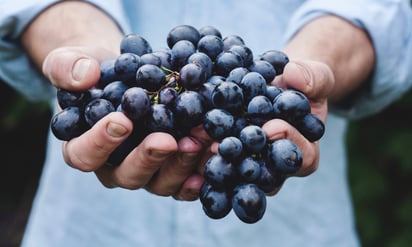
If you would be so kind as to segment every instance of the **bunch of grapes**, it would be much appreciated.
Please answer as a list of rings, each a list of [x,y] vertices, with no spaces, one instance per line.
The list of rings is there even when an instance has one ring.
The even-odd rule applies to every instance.
[[[285,120],[296,128],[310,141],[318,141],[324,133],[324,126],[321,120],[311,113],[309,101],[303,93],[290,88],[281,88],[270,84],[276,76],[282,74],[284,67],[289,60],[286,54],[277,50],[270,50],[256,56],[239,35],[230,35],[223,38],[219,30],[211,25],[197,29],[189,25],[178,25],[167,34],[167,48],[154,51],[148,41],[139,35],[131,34],[124,36],[120,44],[120,56],[103,61],[100,66],[101,74],[100,79],[96,86],[84,91],[57,90],[57,98],[61,111],[52,117],[51,128],[53,133],[58,139],[67,141],[82,134],[110,112],[119,111],[124,113],[134,124],[133,132],[111,155],[107,163],[116,167],[151,132],[165,132],[171,134],[177,140],[189,134],[193,127],[202,125],[211,138],[219,142],[218,153],[210,158],[205,165],[204,174],[205,181],[200,192],[200,201],[205,214],[214,219],[224,218],[232,209],[241,221],[248,223],[255,223],[263,217],[266,207],[266,194],[280,186],[287,176],[298,171],[302,164],[302,154],[298,147],[288,139],[282,139],[271,142],[267,139],[262,127],[267,121],[277,118]]]

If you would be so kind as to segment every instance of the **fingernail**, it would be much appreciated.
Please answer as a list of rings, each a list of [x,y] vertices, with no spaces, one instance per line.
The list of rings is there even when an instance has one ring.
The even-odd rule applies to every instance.
[[[90,68],[91,62],[91,61],[92,60],[83,58],[84,59],[79,59],[75,64],[72,71],[72,76],[74,80],[78,81],[82,81]]]
[[[161,159],[168,157],[171,153],[169,152],[157,150],[152,150],[150,154],[155,157]]]
[[[115,137],[121,137],[126,134],[128,130],[123,126],[116,123],[109,123],[107,127],[107,131],[110,136]]]
[[[299,64],[295,63],[293,63],[293,64],[298,71],[299,69],[300,74],[303,75],[304,82],[306,82],[308,84],[312,83],[311,82],[311,77],[309,73],[305,67]]]

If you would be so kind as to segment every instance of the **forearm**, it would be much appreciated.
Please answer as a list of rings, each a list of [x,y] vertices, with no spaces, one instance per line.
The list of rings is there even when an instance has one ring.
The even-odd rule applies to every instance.
[[[329,99],[332,102],[342,98],[360,86],[370,75],[373,69],[375,62],[375,56],[373,46],[366,32],[346,21],[340,18],[333,16],[325,16],[316,19],[304,26],[293,38],[284,49],[291,58],[308,59],[323,62],[331,68],[335,78],[335,84]]]
[[[110,17],[100,10],[92,5],[81,1],[62,1],[52,6],[44,11],[36,18],[32,22],[23,33],[21,38],[22,44],[36,65],[40,68],[45,58],[49,52],[56,48],[64,46],[68,46],[87,45],[98,48],[105,49],[119,53],[118,46],[123,34],[115,23]]]

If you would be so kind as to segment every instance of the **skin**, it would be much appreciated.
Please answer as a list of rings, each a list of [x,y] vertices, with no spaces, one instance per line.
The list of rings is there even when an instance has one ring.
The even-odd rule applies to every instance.
[[[177,143],[170,135],[163,133],[154,133],[145,138],[143,142],[129,154],[119,167],[110,167],[105,165],[108,156],[131,132],[134,124],[121,112],[115,112],[106,116],[88,131],[79,137],[62,144],[62,151],[65,162],[74,168],[87,172],[95,172],[102,184],[108,188],[121,187],[128,189],[144,188],[152,193],[163,196],[171,196],[179,200],[196,200],[203,180],[201,175],[203,165],[212,152],[217,153],[217,146],[200,126],[191,130],[191,136],[183,138]],[[325,16],[316,19],[304,26],[283,49],[292,61],[285,67],[283,74],[276,77],[273,83],[285,87],[292,87],[301,91],[310,99],[312,111],[326,123],[328,102],[337,102],[355,90],[363,83],[373,70],[375,58],[372,44],[367,34],[362,30],[335,16]],[[58,3],[44,11],[30,24],[21,37],[21,42],[33,61],[54,86],[71,90],[84,90],[96,84],[100,76],[99,61],[119,55],[118,45],[123,35],[111,18],[93,6],[79,1],[68,1]],[[318,166],[320,153],[318,142],[311,143],[289,124],[279,119],[268,121],[263,127],[269,140],[288,138],[298,145],[303,155],[303,167],[293,176],[306,176],[315,172]],[[275,195],[280,188],[269,194]]]

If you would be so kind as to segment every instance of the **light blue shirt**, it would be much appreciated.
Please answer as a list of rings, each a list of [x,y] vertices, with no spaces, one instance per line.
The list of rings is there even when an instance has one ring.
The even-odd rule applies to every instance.
[[[242,223],[232,212],[222,220],[209,219],[203,212],[199,201],[189,202],[176,201],[171,198],[154,196],[143,190],[132,191],[121,189],[105,189],[93,173],[83,173],[67,166],[61,158],[61,143],[50,134],[46,163],[25,235],[23,246],[34,247],[59,246],[154,246],[158,247],[205,246],[315,246],[340,246],[344,247],[359,246],[359,241],[355,229],[347,177],[344,139],[347,122],[343,117],[361,117],[378,111],[400,97],[412,85],[412,13],[407,0],[362,0],[312,0],[308,1],[290,0],[221,1],[217,0],[201,1],[189,0],[167,1],[92,1],[114,18],[125,33],[133,32],[144,36],[155,49],[165,47],[167,31],[178,24],[189,24],[199,28],[205,25],[212,25],[220,29],[223,35],[239,34],[256,55],[270,49],[279,49],[306,23],[316,17],[327,14],[335,14],[368,31],[375,47],[377,62],[373,76],[367,87],[349,101],[353,104],[348,108],[333,108],[334,113],[328,116],[326,132],[320,143],[321,153],[319,169],[309,177],[288,179],[279,194],[268,198],[266,213],[261,221],[251,225]],[[40,11],[50,5],[52,1],[13,1],[3,1],[0,14],[0,77],[32,99],[41,99],[54,94],[47,83],[32,66],[16,41],[24,26]]]

